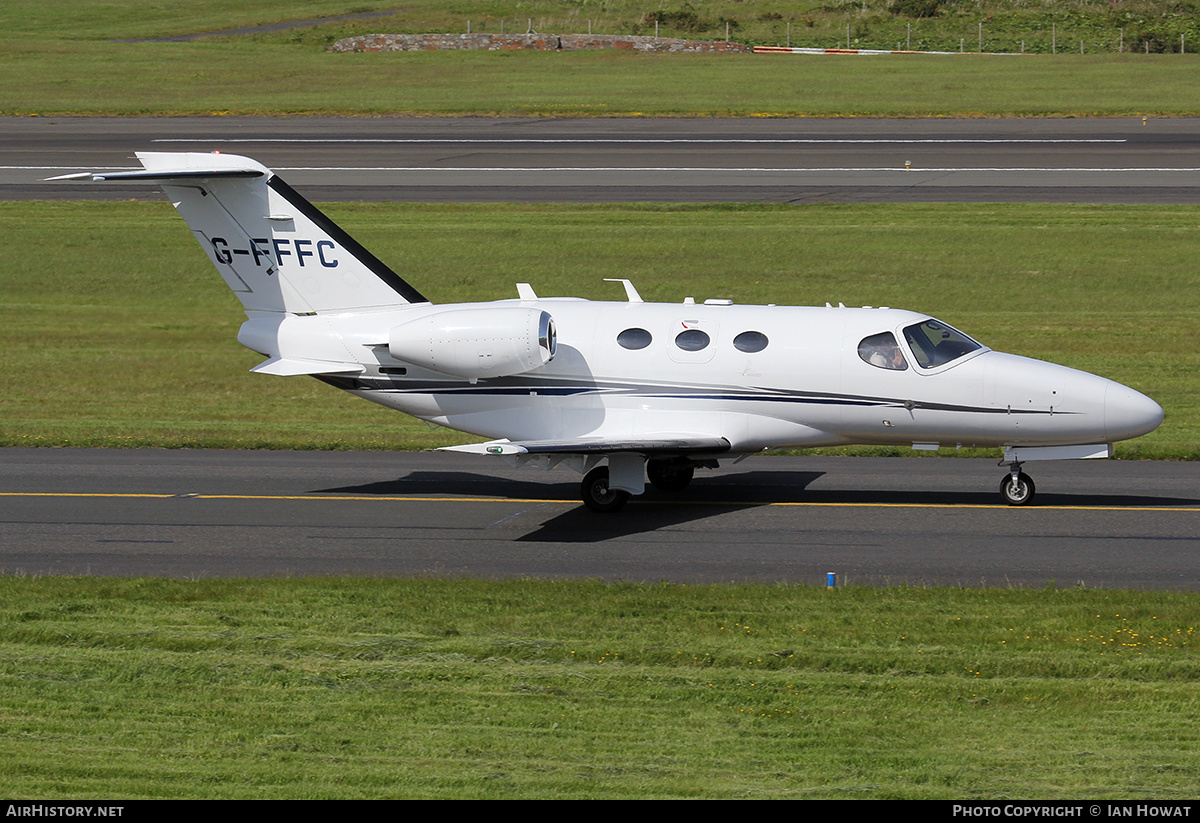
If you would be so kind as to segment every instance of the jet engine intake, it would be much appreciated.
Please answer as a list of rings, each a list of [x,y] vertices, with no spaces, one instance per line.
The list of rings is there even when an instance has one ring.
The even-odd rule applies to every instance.
[[[394,327],[390,330],[388,348],[392,358],[451,375],[471,379],[506,376],[528,372],[546,364],[553,358],[556,348],[556,333],[553,319],[549,313],[535,308],[509,306],[501,307],[454,309],[433,312]]]

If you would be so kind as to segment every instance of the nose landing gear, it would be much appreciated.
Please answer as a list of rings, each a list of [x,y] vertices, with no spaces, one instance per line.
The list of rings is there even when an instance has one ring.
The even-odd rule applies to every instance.
[[[1010,463],[1010,474],[1001,481],[1000,488],[1001,494],[1005,502],[1011,506],[1023,506],[1031,503],[1035,495],[1035,484],[1029,476],[1020,470],[1021,462]]]

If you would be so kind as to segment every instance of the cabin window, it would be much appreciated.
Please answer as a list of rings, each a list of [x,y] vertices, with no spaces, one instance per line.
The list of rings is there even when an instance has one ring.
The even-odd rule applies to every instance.
[[[617,336],[617,341],[619,345],[626,349],[633,350],[638,350],[646,348],[652,341],[652,336],[647,330],[639,328],[630,328],[620,332]]]
[[[733,344],[736,349],[742,352],[749,353],[759,352],[766,348],[769,341],[766,335],[757,331],[747,331],[739,334],[733,339]]]
[[[702,350],[708,346],[710,342],[709,334],[699,329],[685,329],[676,336],[675,341],[676,346],[685,351],[698,351]]]
[[[903,331],[905,337],[919,366],[926,369],[934,368],[948,363],[976,350],[983,349],[982,345],[950,326],[938,320],[931,319],[921,323],[906,327]]]
[[[875,367],[890,370],[906,370],[908,365],[894,335],[890,331],[863,338],[858,347],[858,354],[862,360]]]

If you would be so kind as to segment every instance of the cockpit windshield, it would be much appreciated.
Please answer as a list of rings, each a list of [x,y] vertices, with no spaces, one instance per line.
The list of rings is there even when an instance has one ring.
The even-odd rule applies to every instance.
[[[932,319],[903,328],[903,334],[920,368],[929,369],[946,364],[969,353],[983,348],[983,346],[958,330],[938,320]]]

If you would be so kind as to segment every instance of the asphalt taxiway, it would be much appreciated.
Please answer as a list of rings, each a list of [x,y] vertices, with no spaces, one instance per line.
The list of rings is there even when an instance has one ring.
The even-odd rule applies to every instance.
[[[940,458],[830,458],[763,456],[699,475],[687,493],[667,496],[651,491],[614,515],[595,515],[577,501],[578,476],[569,471],[513,470],[495,458],[439,453],[0,449],[0,571],[8,573],[206,577],[334,575],[521,577],[693,582],[758,581],[822,584],[827,572],[837,572],[840,583],[1040,587],[1045,585],[1190,590],[1200,589],[1200,464],[1145,461],[1083,461],[1026,465],[1038,484],[1040,505],[1015,509],[999,504],[998,486],[1004,470],[990,460]]]

